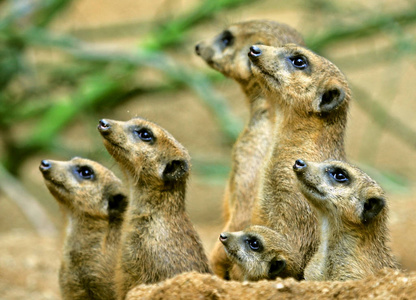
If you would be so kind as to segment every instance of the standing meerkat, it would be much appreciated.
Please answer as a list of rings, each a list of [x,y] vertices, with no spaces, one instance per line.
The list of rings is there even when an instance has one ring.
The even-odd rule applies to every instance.
[[[315,163],[296,160],[293,169],[297,177],[300,190],[317,212],[321,239],[319,248],[307,266],[305,273],[305,279],[322,281],[331,280],[339,281],[361,279],[367,276],[376,274],[379,270],[386,267],[397,269],[397,264],[388,246],[389,237],[387,225],[388,209],[386,199],[382,188],[366,174],[356,167],[342,161],[326,161],[322,163]]]
[[[127,204],[126,194],[122,183],[112,172],[96,162],[86,159],[76,157],[69,161],[62,161],[42,160],[39,168],[43,175],[46,185],[68,216],[68,222],[63,250],[63,255],[59,275],[60,288],[63,299],[116,299],[114,284],[114,274],[115,260],[123,214]]]
[[[140,118],[136,118],[126,122],[104,119],[99,122],[98,129],[103,137],[105,147],[120,165],[128,177],[130,188],[130,201],[123,225],[118,265],[116,272],[117,291],[119,299],[124,299],[125,295],[132,287],[142,283],[148,284],[164,280],[182,272],[193,271],[204,273],[211,273],[210,268],[200,240],[185,211],[185,200],[186,182],[189,174],[190,158],[187,151],[173,136],[156,124]]]
[[[225,225],[222,231],[239,231],[250,225],[253,202],[258,192],[259,180],[264,160],[271,148],[272,132],[272,127],[274,123],[275,113],[271,111],[269,106],[256,79],[253,77],[250,62],[247,54],[251,45],[256,44],[263,44],[273,46],[279,46],[289,43],[304,45],[303,39],[299,33],[288,25],[267,20],[254,20],[233,24],[212,39],[208,39],[196,45],[195,51],[210,67],[233,79],[239,84],[246,96],[246,102],[249,108],[249,118],[242,132],[233,147],[231,173],[227,184],[223,202]],[[232,275],[235,273],[229,271],[232,267],[232,263],[228,258],[221,243],[217,241],[211,254],[210,260],[215,274],[222,278],[242,279]]]
[[[252,72],[261,84],[267,99],[274,110],[279,112],[280,116],[274,128],[273,139],[273,145],[270,157],[265,166],[258,197],[254,203],[252,220],[253,224],[264,225],[273,229],[286,236],[292,248],[300,251],[302,259],[300,263],[303,270],[318,247],[319,237],[317,233],[317,220],[307,201],[296,187],[296,179],[292,169],[293,162],[301,155],[309,160],[322,161],[328,159],[344,159],[344,135],[347,119],[348,105],[350,101],[350,90],[346,79],[339,69],[326,59],[305,48],[291,44],[280,47],[274,47],[259,45],[252,46],[248,55],[252,63]]]
[[[242,231],[236,232],[225,232],[221,233],[219,239],[231,261],[235,263],[239,268],[241,272],[240,276],[244,280],[255,281],[263,279],[267,279],[272,280],[278,277],[282,278],[293,277],[299,280],[303,279],[303,272],[299,263],[300,259],[298,251],[293,250],[288,242],[286,237],[275,231],[267,227],[256,225],[248,227]]]

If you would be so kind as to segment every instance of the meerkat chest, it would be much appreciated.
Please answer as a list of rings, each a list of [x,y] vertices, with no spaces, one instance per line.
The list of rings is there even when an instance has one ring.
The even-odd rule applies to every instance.
[[[321,235],[321,241],[318,252],[318,258],[319,258],[317,266],[317,271],[324,276],[325,272],[326,268],[327,269],[329,249],[329,239],[330,231],[328,218],[322,216],[320,225]]]

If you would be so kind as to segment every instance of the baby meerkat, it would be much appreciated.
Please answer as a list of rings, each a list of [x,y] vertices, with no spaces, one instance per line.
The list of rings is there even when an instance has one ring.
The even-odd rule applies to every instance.
[[[253,20],[233,24],[213,38],[205,40],[197,44],[195,48],[196,53],[212,68],[233,79],[239,84],[246,96],[246,102],[249,108],[249,118],[242,132],[233,147],[231,173],[227,184],[223,202],[224,216],[226,223],[222,231],[239,231],[250,225],[253,202],[258,192],[259,181],[263,163],[268,155],[272,138],[272,127],[274,123],[275,112],[270,111],[270,107],[263,94],[257,79],[253,77],[250,63],[247,53],[252,44],[262,44],[274,46],[279,46],[289,43],[304,45],[303,39],[299,33],[288,25],[268,20]],[[233,277],[233,272],[228,273],[232,267],[221,243],[217,241],[211,254],[211,264],[216,275],[223,278],[242,279]]]
[[[253,225],[239,232],[224,232],[220,234],[219,240],[224,245],[225,251],[231,260],[239,267],[241,274],[243,280],[255,281],[263,279],[269,279],[293,277],[299,280],[303,278],[303,271],[299,263],[299,253],[291,249],[286,237],[271,229],[263,226]]]
[[[305,271],[305,280],[340,280],[361,279],[369,275],[373,275],[383,268],[397,268],[397,264],[387,244],[389,237],[387,225],[388,208],[384,192],[378,184],[362,171],[349,163],[338,161],[326,161],[322,163],[314,163],[296,159],[293,169],[297,177],[300,190],[317,212],[321,237],[319,248],[309,263]]]
[[[115,260],[123,215],[127,205],[126,194],[122,183],[112,172],[96,162],[86,159],[76,157],[69,161],[42,160],[39,168],[43,175],[46,185],[68,216],[68,222],[59,277],[60,288],[63,299],[116,299],[114,283],[114,274]]]
[[[261,45],[255,45],[250,48],[249,56],[252,63],[252,72],[262,86],[267,99],[273,109],[281,113],[274,129],[272,150],[263,172],[259,193],[254,205],[252,223],[269,227],[286,236],[293,249],[300,251],[302,260],[299,262],[303,270],[317,249],[319,240],[319,236],[317,232],[317,219],[308,202],[296,187],[296,179],[292,169],[293,162],[301,155],[309,160],[320,161],[331,159],[345,159],[344,135],[347,119],[348,104],[350,100],[350,91],[347,81],[341,72],[333,63],[305,48],[290,43],[281,47],[273,47]]]
[[[103,137],[104,145],[127,175],[130,188],[130,201],[123,225],[118,265],[116,272],[116,278],[117,290],[119,299],[123,299],[128,291],[134,286],[144,283],[148,284],[164,280],[182,272],[193,271],[204,273],[211,273],[210,268],[200,240],[185,211],[185,200],[186,182],[189,174],[190,164],[190,157],[186,149],[168,132],[154,123],[140,118],[136,118],[126,122],[104,119],[99,122],[98,129]]]

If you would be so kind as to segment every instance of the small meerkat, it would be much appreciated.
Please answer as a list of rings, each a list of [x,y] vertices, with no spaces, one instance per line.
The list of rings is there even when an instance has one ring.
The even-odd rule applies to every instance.
[[[136,118],[126,122],[104,119],[99,122],[98,129],[103,137],[104,145],[126,174],[129,181],[130,190],[129,205],[123,225],[118,264],[116,271],[116,280],[118,297],[122,300],[131,288],[142,283],[148,284],[164,280],[182,272],[193,271],[204,273],[210,273],[211,271],[199,237],[188,217],[185,210],[185,200],[186,184],[190,167],[190,157],[186,149],[168,132],[154,123],[140,118]]]
[[[305,48],[292,44],[288,44],[281,47],[273,47],[262,45],[253,45],[248,55],[252,64],[253,76],[257,78],[263,89],[267,100],[272,108],[280,113],[279,119],[274,128],[272,150],[263,172],[258,196],[254,202],[252,223],[269,227],[286,236],[293,249],[300,251],[302,259],[300,263],[302,270],[318,248],[319,236],[317,232],[317,219],[308,202],[296,187],[296,179],[292,169],[293,162],[301,155],[309,160],[322,161],[328,159],[345,159],[344,142],[344,136],[347,119],[348,105],[350,101],[350,91],[346,78],[342,73],[333,63]]]
[[[195,48],[196,53],[212,68],[233,79],[239,84],[246,96],[246,103],[249,109],[249,118],[242,132],[233,147],[231,171],[224,195],[223,206],[225,223],[223,231],[239,231],[250,225],[253,202],[258,192],[259,181],[263,163],[269,152],[272,138],[272,129],[276,115],[270,108],[257,81],[252,75],[251,66],[247,53],[252,44],[262,44],[274,46],[279,46],[289,43],[304,45],[303,37],[293,28],[285,24],[268,20],[253,20],[233,24],[214,37],[198,43]],[[222,244],[217,241],[211,254],[210,260],[214,273],[222,278],[241,279],[233,276],[232,264],[225,253]]]
[[[68,216],[68,222],[63,250],[63,255],[59,275],[60,288],[63,299],[116,299],[114,283],[114,274],[115,260],[123,215],[127,205],[126,194],[122,182],[109,170],[96,162],[86,159],[76,157],[69,161],[42,160],[39,168],[42,173],[47,187]]]
[[[293,250],[288,242],[286,237],[271,229],[263,226],[255,225],[248,227],[242,231],[236,232],[225,232],[221,233],[219,239],[231,261],[235,263],[239,267],[240,275],[243,280],[255,281],[263,279],[267,279],[271,280],[277,277],[285,278],[289,277],[293,277],[299,280],[303,279],[303,271],[299,263],[300,260],[298,252]]]
[[[389,238],[387,225],[388,209],[385,195],[381,187],[365,173],[358,168],[348,163],[339,161],[327,161],[320,163],[308,162],[301,160],[296,160],[293,169],[298,180],[298,184],[302,193],[317,212],[321,239],[319,248],[305,269],[305,279],[322,281],[329,280],[343,281],[361,279],[369,275],[373,275],[383,268],[397,268],[397,263],[387,245]]]

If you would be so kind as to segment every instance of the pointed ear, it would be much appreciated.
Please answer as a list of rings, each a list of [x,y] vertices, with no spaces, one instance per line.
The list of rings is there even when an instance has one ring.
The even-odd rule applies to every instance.
[[[184,160],[172,160],[166,165],[162,175],[163,180],[169,182],[178,180],[188,173],[189,168],[188,163]]]
[[[109,198],[108,203],[108,207],[109,221],[112,222],[122,219],[122,216],[127,208],[127,204],[128,204],[127,198],[124,194],[118,193],[119,194],[111,195]]]
[[[366,224],[370,222],[380,213],[385,206],[385,200],[381,198],[370,198],[365,201],[361,218],[363,223]]]
[[[280,272],[284,270],[286,266],[286,260],[273,258],[273,259],[271,262],[269,272],[269,279],[274,279],[278,276]]]
[[[337,108],[344,102],[345,98],[345,90],[337,85],[332,84],[328,84],[326,89],[325,89],[321,95],[317,100],[317,106],[316,108],[318,113],[329,113]]]

